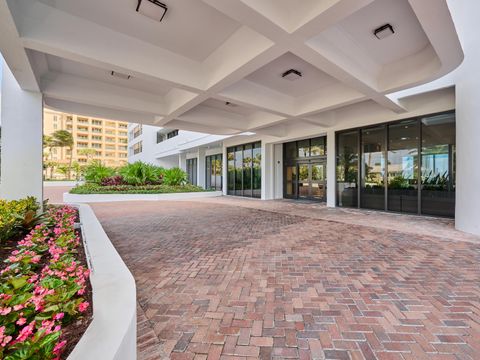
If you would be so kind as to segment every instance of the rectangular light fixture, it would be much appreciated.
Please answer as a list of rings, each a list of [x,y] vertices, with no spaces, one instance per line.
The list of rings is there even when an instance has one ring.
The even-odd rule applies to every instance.
[[[150,18],[157,21],[161,22],[163,19],[168,9],[165,4],[157,0],[138,0],[138,4],[136,10],[137,12]]]
[[[293,81],[298,79],[302,77],[302,73],[300,71],[293,69],[289,69],[282,74],[282,78],[289,79],[287,80]]]
[[[386,24],[374,30],[374,35],[379,39],[383,39],[389,36],[394,34],[395,32],[393,28],[390,24]]]
[[[115,71],[111,71],[111,75],[114,77],[124,80],[129,80],[131,77],[131,75],[126,74],[117,72]]]

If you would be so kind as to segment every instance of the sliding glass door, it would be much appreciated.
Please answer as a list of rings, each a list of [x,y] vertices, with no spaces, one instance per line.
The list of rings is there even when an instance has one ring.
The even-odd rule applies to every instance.
[[[377,127],[364,129],[361,133],[362,139],[362,171],[361,194],[360,199],[362,208],[373,209],[385,209],[385,126],[379,126]]]
[[[197,185],[197,158],[193,158],[191,159],[187,159],[186,162],[187,172],[188,178],[188,182],[193,185]]]

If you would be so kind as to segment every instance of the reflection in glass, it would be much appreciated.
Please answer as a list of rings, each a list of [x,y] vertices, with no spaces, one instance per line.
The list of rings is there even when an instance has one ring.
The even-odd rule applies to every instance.
[[[235,164],[234,160],[235,158],[235,154],[233,151],[229,150],[228,152],[227,150],[227,193],[230,195],[235,195]]]
[[[408,120],[389,125],[388,130],[389,137],[388,146],[388,210],[401,212],[418,213],[418,143],[419,139],[418,120]]]
[[[338,206],[347,207],[358,207],[358,136],[359,138],[358,131],[351,131],[353,132],[342,133],[338,135],[337,142],[337,166],[336,170],[337,180],[337,200]]]
[[[315,199],[321,200],[325,198],[325,164],[310,164],[311,178],[311,197]]]
[[[291,197],[295,198],[297,194],[296,195],[297,189],[297,169],[296,165],[292,166],[286,166],[286,193],[287,197]]]
[[[244,195],[243,194],[243,148],[242,146],[238,146],[236,147],[235,156],[235,195],[240,196]]]
[[[298,141],[298,157],[302,158],[311,156],[310,155],[310,140],[309,139],[305,140]]]
[[[317,138],[311,139],[310,156],[322,156],[326,155],[325,148],[325,137],[321,137]]]
[[[379,127],[371,128],[362,130],[362,176],[361,199],[361,207],[372,209],[385,209],[384,177],[385,173],[385,160],[384,156],[385,130],[384,125]]]
[[[259,198],[261,197],[261,161],[262,157],[261,152],[261,144],[262,143],[258,142],[253,145],[252,159],[253,157],[253,196]]]
[[[244,146],[243,157],[243,196],[252,197],[252,147],[251,143]]]
[[[422,129],[422,150],[421,159],[422,197],[421,201],[422,207],[422,213],[433,215],[446,216],[454,216],[455,208],[455,178],[454,174],[455,164],[455,150],[456,146],[455,119],[454,114],[445,114],[421,119]]]
[[[306,164],[300,164],[298,167],[298,196],[302,198],[306,198],[309,197],[309,190],[310,186],[309,179],[309,166]]]

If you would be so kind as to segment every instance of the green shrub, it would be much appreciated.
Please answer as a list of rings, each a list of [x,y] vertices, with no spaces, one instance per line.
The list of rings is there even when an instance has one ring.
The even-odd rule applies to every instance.
[[[161,167],[139,161],[127,164],[120,168],[119,172],[125,182],[130,185],[160,184],[165,170]]]
[[[73,194],[157,194],[172,193],[195,192],[200,192],[205,191],[203,188],[189,184],[174,186],[162,184],[160,185],[128,185],[106,186],[100,186],[96,184],[87,183],[87,184],[77,186],[69,191]]]
[[[181,169],[177,167],[165,170],[165,173],[163,178],[163,182],[165,185],[176,186],[183,185],[187,183],[187,181],[188,177],[186,172]]]
[[[103,179],[115,175],[115,170],[102,164],[99,160],[95,160],[85,167],[85,178],[88,182],[92,182],[97,184],[101,183]]]
[[[40,219],[40,215],[38,212],[40,206],[34,197],[27,197],[27,198],[19,200],[8,201],[0,199],[0,242],[19,236],[28,231],[36,225]]]

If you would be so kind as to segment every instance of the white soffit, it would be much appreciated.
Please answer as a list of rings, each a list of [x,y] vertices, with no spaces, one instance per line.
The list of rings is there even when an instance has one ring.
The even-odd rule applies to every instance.
[[[168,10],[162,22],[150,19],[136,12],[137,0],[38,0],[50,6],[78,17],[83,18],[97,24],[139,39],[196,61],[203,61],[219,46],[231,36],[241,25],[213,8],[198,0],[184,0],[162,1],[168,5]]]
[[[289,124],[308,124],[319,127],[321,132],[333,124],[331,117],[321,114],[348,108],[362,108],[361,103],[371,103],[389,113],[401,115],[412,102],[400,101],[386,94],[407,89],[438,78],[453,70],[462,62],[464,56],[445,0],[162,0],[169,8],[162,23],[135,12],[137,0],[0,0],[0,32],[0,50],[22,88],[42,91],[48,104],[60,110],[99,114],[104,118],[123,119],[147,124],[215,134],[232,134],[255,132],[280,137],[290,130]],[[373,31],[387,22],[393,26],[396,33],[382,40],[375,38]],[[301,72],[302,76],[293,81],[282,79],[281,74],[290,69]],[[111,71],[123,74],[126,79],[111,76]]]

